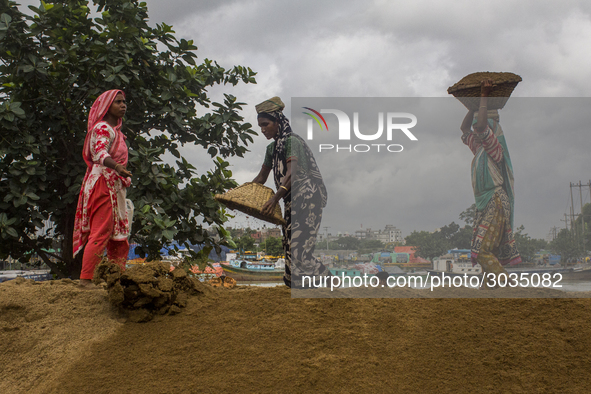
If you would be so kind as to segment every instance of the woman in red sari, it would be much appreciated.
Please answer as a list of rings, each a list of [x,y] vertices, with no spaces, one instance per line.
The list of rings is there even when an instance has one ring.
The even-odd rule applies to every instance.
[[[87,171],[81,187],[76,214],[73,241],[73,252],[75,256],[83,249],[82,269],[79,283],[83,287],[92,287],[91,282],[95,268],[102,258],[105,248],[107,249],[107,258],[114,261],[124,268],[129,250],[129,225],[126,206],[126,188],[131,185],[131,173],[127,170],[128,152],[124,136],[121,131],[122,119],[126,111],[125,94],[120,90],[110,90],[100,95],[95,101],[90,111],[86,136],[83,151],[83,158],[87,165]]]

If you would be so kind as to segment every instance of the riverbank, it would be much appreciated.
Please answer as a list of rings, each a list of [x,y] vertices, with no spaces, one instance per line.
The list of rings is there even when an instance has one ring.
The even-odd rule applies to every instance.
[[[591,383],[588,367],[591,363],[591,300],[586,298],[492,299],[393,298],[383,299],[294,299],[286,286],[218,288],[190,298],[181,313],[173,316],[157,316],[148,323],[129,323],[110,305],[105,290],[80,291],[74,282],[66,280],[36,283],[15,280],[0,284],[0,393],[95,393],[290,392],[423,392],[556,392],[571,393],[586,392]]]

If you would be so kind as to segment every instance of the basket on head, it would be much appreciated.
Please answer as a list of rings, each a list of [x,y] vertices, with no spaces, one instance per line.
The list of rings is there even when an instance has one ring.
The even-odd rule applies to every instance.
[[[281,208],[276,205],[272,216],[263,215],[261,211],[263,206],[274,194],[273,190],[261,184],[257,183],[248,182],[223,194],[216,194],[214,198],[231,209],[237,210],[262,220],[281,225],[285,225],[286,223],[281,214]]]
[[[488,110],[502,109],[508,100],[512,92],[516,86],[522,79],[520,76],[509,72],[476,72],[468,75],[452,86],[448,88],[447,92],[455,97],[469,110],[478,111],[480,104],[481,81],[487,79],[491,79],[494,85],[488,99]]]

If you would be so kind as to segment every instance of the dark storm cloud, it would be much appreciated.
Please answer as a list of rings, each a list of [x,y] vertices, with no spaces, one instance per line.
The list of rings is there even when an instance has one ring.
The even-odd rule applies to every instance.
[[[150,23],[164,22],[173,25],[177,37],[193,39],[198,47],[198,59],[211,58],[227,68],[240,64],[258,71],[257,84],[210,89],[210,96],[221,101],[223,92],[229,92],[248,104],[244,110],[245,119],[256,126],[255,104],[277,94],[287,103],[286,113],[296,121],[300,109],[291,107],[291,97],[447,97],[446,89],[467,74],[478,71],[512,71],[524,77],[501,115],[515,169],[516,207],[515,224],[524,224],[529,235],[544,237],[552,226],[561,226],[565,211],[570,204],[569,182],[589,181],[587,101],[518,101],[517,97],[587,97],[591,88],[591,8],[589,1],[516,1],[503,0],[492,2],[419,0],[415,1],[230,1],[148,0]],[[321,169],[339,169],[343,172],[329,171],[325,176],[331,195],[322,225],[331,226],[331,232],[352,231],[359,226],[378,228],[391,223],[402,229],[405,235],[415,229],[433,230],[450,222],[473,201],[469,176],[470,151],[461,144],[459,126],[465,110],[451,98],[442,125],[434,124],[420,135],[418,143],[404,142],[405,151],[389,161],[361,169],[354,161],[334,156]],[[259,135],[244,159],[232,159],[234,175],[239,183],[252,180],[259,170],[268,141]],[[211,168],[211,160],[202,149],[188,146],[183,150],[202,173]],[[336,217],[342,209],[350,209],[353,228]],[[371,207],[392,207],[388,218]],[[368,199],[375,202],[367,205],[357,204]]]

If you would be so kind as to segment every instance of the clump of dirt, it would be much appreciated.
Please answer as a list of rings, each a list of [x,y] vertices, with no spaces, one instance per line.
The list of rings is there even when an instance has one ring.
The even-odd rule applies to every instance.
[[[123,272],[118,265],[105,260],[99,264],[95,270],[93,282],[98,285],[105,280],[109,301],[128,317],[129,321],[136,322],[146,322],[152,320],[155,315],[174,315],[180,313],[182,309],[186,307],[189,295],[201,295],[208,289],[198,279],[189,277],[184,269],[176,267],[172,272],[169,265],[162,262],[155,262],[135,266]]]

